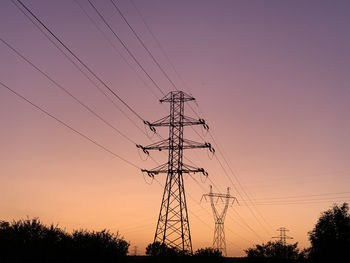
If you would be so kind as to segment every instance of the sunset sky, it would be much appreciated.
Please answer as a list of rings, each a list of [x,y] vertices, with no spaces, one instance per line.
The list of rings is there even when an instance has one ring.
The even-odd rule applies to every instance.
[[[350,1],[308,1],[168,0],[114,0],[130,24],[177,87],[196,98],[197,104],[189,101],[185,106],[186,115],[197,118],[197,114],[206,120],[211,129],[208,135],[201,127],[185,128],[185,137],[200,142],[204,140],[213,144],[217,153],[213,159],[206,149],[185,151],[185,162],[202,167],[210,174],[208,179],[199,174],[184,176],[193,246],[194,250],[212,245],[214,225],[210,204],[200,199],[209,189],[209,185],[214,184],[214,191],[225,193],[227,186],[239,202],[229,208],[225,223],[228,256],[245,256],[244,250],[256,244],[268,241],[279,234],[276,230],[282,226],[289,229],[288,235],[303,248],[309,246],[307,232],[311,230],[322,212],[335,203],[350,202]],[[146,245],[153,241],[166,175],[160,173],[153,182],[136,167],[150,169],[168,161],[166,153],[150,152],[155,161],[138,151],[134,143],[146,145],[158,140],[128,108],[110,95],[103,85],[97,84],[114,101],[114,105],[56,48],[10,0],[1,0],[0,5],[0,81],[32,102],[134,165],[129,164],[95,145],[41,112],[0,85],[0,220],[38,217],[46,224],[55,223],[69,231],[80,229],[117,231],[131,243],[130,252],[136,245],[139,254],[144,254]],[[162,94],[101,20],[87,0],[23,0],[24,4],[144,120],[155,121],[169,114],[169,104],[159,104]],[[135,37],[110,0],[91,1],[165,95],[174,88]],[[93,115],[10,49],[3,41],[9,44],[54,80],[127,136],[131,142]],[[157,128],[162,137],[168,136],[168,128]],[[82,70],[97,83],[91,74]]]

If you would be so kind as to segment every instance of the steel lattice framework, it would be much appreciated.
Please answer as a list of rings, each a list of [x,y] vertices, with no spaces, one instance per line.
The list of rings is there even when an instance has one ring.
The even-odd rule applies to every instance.
[[[204,198],[207,202],[207,198],[209,198],[211,205],[215,222],[215,226],[213,242],[213,248],[215,248],[222,252],[222,253],[225,257],[227,254],[226,247],[226,243],[224,227],[224,222],[227,212],[229,205],[234,203],[233,202],[238,200],[234,197],[230,195],[229,188],[227,188],[227,194],[213,193],[212,191],[212,187],[210,184],[210,190],[209,194],[205,194],[201,197]],[[218,212],[218,210],[215,205],[219,203],[219,202],[224,204],[224,206],[221,212]]]
[[[154,177],[154,175],[161,173],[167,173],[167,177],[160,209],[154,240],[160,242],[184,252],[192,253],[192,245],[184,184],[183,173],[202,173],[206,176],[208,175],[203,168],[197,168],[183,163],[183,149],[208,148],[211,152],[215,152],[210,143],[199,143],[189,140],[183,138],[184,127],[194,125],[203,125],[205,129],[209,128],[203,119],[198,120],[184,115],[184,106],[186,102],[195,100],[193,97],[181,91],[172,91],[159,101],[162,102],[170,102],[170,115],[152,123],[144,122],[149,126],[151,130],[155,131],[155,127],[160,127],[164,126],[169,127],[169,138],[146,146],[137,145],[137,147],[142,149],[146,154],[150,150],[168,150],[168,162],[151,170],[142,169],[142,172],[146,172],[149,176]]]
[[[284,227],[281,227],[275,231],[280,231],[280,235],[275,237],[271,237],[274,238],[275,238],[279,239],[279,243],[280,241],[282,245],[286,246],[287,242],[285,241],[288,239],[293,239],[293,237],[288,236],[287,237],[286,232],[290,231],[288,229]]]

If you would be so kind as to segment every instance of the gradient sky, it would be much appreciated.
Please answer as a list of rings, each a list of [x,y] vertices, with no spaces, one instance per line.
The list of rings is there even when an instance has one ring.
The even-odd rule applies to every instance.
[[[226,174],[216,159],[210,160],[205,149],[185,153],[188,158],[208,171],[216,192],[231,187],[231,194],[239,199],[239,203],[230,207],[225,221],[228,256],[243,256],[245,249],[255,244],[268,241],[279,233],[275,229],[284,225],[302,248],[309,245],[307,234],[313,227],[321,213],[335,203],[350,201],[350,16],[350,1],[195,1],[133,0],[166,52],[182,79],[174,71],[143,23],[130,1],[120,0],[117,3],[131,24],[178,87],[192,94],[197,100],[199,107],[192,103],[191,107],[206,119],[214,136],[233,172],[234,176],[218,151],[217,156],[225,168]],[[0,219],[8,220],[39,216],[44,223],[57,223],[68,231],[81,228],[99,230],[106,228],[119,232],[142,254],[146,245],[153,239],[165,179],[165,175],[157,175],[160,184],[142,176],[140,171],[97,147],[0,87]],[[33,0],[24,2],[80,57],[146,120],[153,121],[167,115],[168,105],[163,106],[156,100],[162,96],[100,20],[87,1],[78,0],[81,5],[138,73],[142,82],[94,26],[75,1]],[[146,145],[157,139],[149,139],[99,93],[95,87],[49,42],[9,0],[0,2],[0,36],[77,97],[138,143]],[[142,168],[152,168],[157,166],[152,160],[142,161],[134,145],[126,140],[93,116],[27,64],[0,42],[0,80],[67,123]],[[198,203],[211,183],[199,174],[185,177],[185,181],[193,244],[194,249],[211,245],[214,225],[209,203]],[[94,0],[95,4],[165,93],[173,88],[141,46],[108,0],[98,1]],[[143,130],[143,124],[116,100],[117,105]],[[185,137],[195,140],[202,141],[193,131],[185,129]],[[159,163],[166,162],[166,154],[151,153]],[[246,192],[256,205],[248,205]],[[166,137],[168,131],[164,128],[158,131]],[[195,117],[194,113],[186,107],[187,115]],[[213,142],[208,134],[204,139]],[[199,135],[204,131],[197,127]]]

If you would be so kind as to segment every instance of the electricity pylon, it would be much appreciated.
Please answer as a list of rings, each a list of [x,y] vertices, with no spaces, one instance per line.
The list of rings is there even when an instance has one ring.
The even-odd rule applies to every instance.
[[[287,237],[286,232],[289,231],[288,229],[284,227],[281,227],[275,231],[279,231],[280,233],[280,235],[275,237],[271,237],[273,238],[277,238],[281,240],[279,241],[283,244],[282,245],[286,246],[286,240],[289,239],[293,239],[293,237],[288,236]]]
[[[151,170],[142,169],[142,172],[146,172],[151,177],[160,173],[167,173],[167,177],[160,209],[154,240],[165,244],[171,247],[179,249],[180,251],[192,253],[192,245],[188,215],[185,192],[183,177],[183,173],[202,173],[206,176],[208,175],[203,168],[197,168],[183,163],[183,149],[208,148],[211,152],[215,152],[210,143],[199,143],[189,140],[183,138],[184,127],[194,125],[203,125],[205,129],[209,128],[203,119],[198,120],[184,115],[184,102],[196,100],[182,91],[172,91],[159,101],[162,102],[170,102],[170,115],[152,123],[144,122],[149,126],[151,130],[155,131],[155,127],[159,127],[164,126],[169,127],[169,138],[163,140],[147,146],[136,145],[146,153],[150,150],[168,150],[168,162]]]
[[[214,216],[215,226],[213,242],[213,248],[215,248],[222,252],[222,253],[225,257],[227,254],[226,248],[226,244],[224,228],[224,222],[227,212],[228,208],[232,200],[232,205],[236,199],[237,202],[237,200],[235,197],[231,196],[229,192],[229,186],[227,189],[227,194],[213,193],[212,191],[212,187],[210,184],[210,190],[209,194],[205,194],[201,197],[204,198],[207,202],[207,197],[209,198]],[[218,210],[215,205],[220,201],[224,204],[224,208],[222,210],[220,214]]]

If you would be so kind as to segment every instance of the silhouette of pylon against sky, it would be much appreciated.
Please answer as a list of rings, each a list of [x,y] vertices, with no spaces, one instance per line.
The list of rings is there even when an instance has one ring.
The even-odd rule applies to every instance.
[[[289,239],[293,239],[293,237],[288,236],[287,237],[286,232],[290,231],[288,229],[284,227],[281,227],[275,231],[280,231],[280,235],[275,237],[271,237],[274,238],[278,238],[282,244],[283,245],[285,246],[287,244],[286,240]]]
[[[155,132],[155,127],[169,127],[169,138],[163,140],[147,146],[136,145],[142,149],[147,155],[149,150],[168,150],[168,162],[151,170],[142,169],[142,172],[146,172],[151,178],[160,173],[167,173],[167,177],[160,209],[154,240],[165,244],[169,246],[192,254],[192,245],[189,221],[186,200],[183,176],[184,173],[202,173],[206,176],[208,175],[203,168],[197,168],[183,163],[183,150],[187,149],[202,148],[207,148],[214,153],[214,149],[212,148],[210,143],[199,143],[189,140],[183,138],[184,126],[201,125],[206,129],[210,129],[203,119],[195,119],[184,115],[184,106],[186,102],[195,100],[193,97],[181,91],[172,91],[159,101],[162,102],[170,102],[170,115],[152,123],[146,122],[144,123],[149,126],[151,130]]]
[[[222,252],[222,253],[225,257],[227,254],[226,247],[226,243],[224,227],[224,223],[227,212],[229,205],[234,203],[235,199],[237,201],[236,197],[231,196],[229,191],[230,189],[228,186],[227,190],[227,194],[213,193],[212,191],[212,187],[210,184],[210,190],[209,194],[205,194],[201,197],[204,198],[207,202],[207,198],[209,198],[211,205],[215,223],[215,226],[213,242],[213,248],[215,248]],[[219,202],[224,205],[224,207],[221,212],[219,212],[216,206]]]

